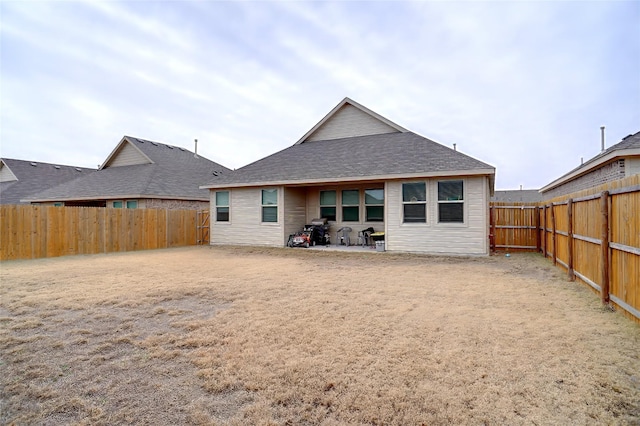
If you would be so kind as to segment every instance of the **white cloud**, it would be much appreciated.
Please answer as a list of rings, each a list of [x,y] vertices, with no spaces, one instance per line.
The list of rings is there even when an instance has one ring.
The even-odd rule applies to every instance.
[[[338,2],[316,3],[286,2],[74,2],[0,3],[3,19],[0,33],[2,62],[1,129],[2,156],[93,166],[103,161],[124,133],[193,149],[193,138],[199,138],[199,153],[235,169],[291,145],[346,95],[401,125],[449,146],[456,142],[460,150],[498,167],[498,188],[542,186],[599,151],[599,125],[607,124],[610,144],[637,129],[640,118],[640,83],[634,73],[640,66],[639,3],[506,2]]]

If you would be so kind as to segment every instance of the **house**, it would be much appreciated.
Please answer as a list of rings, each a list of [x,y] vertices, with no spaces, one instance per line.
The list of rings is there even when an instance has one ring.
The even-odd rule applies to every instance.
[[[63,183],[95,172],[95,169],[39,162],[5,158],[0,158],[0,204],[22,204],[21,199],[25,198],[33,194]]]
[[[284,246],[291,235],[316,218],[328,218],[332,235],[343,226],[352,227],[351,241],[356,241],[358,232],[372,226],[376,232],[384,232],[387,251],[475,255],[489,254],[489,199],[493,192],[495,171],[494,167],[407,130],[352,100],[345,98],[292,146],[241,168],[201,187],[211,190],[211,244],[234,244]]]
[[[183,148],[128,136],[124,136],[97,171],[30,196],[23,200],[33,203],[62,203],[67,206],[81,206],[129,208],[208,209],[209,201],[208,191],[199,189],[199,185],[230,172],[232,170]]]
[[[543,197],[540,193],[538,189],[521,189],[517,190],[495,190],[494,195],[492,196],[490,201],[495,202],[526,202],[530,203],[543,201]]]
[[[604,142],[602,152],[540,189],[544,199],[549,199],[600,185],[604,183],[624,178],[640,173],[640,132],[626,136],[623,140],[604,150]]]

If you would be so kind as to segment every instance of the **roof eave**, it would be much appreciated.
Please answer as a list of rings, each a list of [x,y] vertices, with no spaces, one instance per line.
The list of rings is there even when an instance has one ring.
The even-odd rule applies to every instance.
[[[579,168],[553,181],[540,189],[539,192],[543,193],[555,188],[584,175],[605,164],[616,160],[622,158],[633,156],[640,156],[640,148],[636,148],[632,149],[625,149],[613,151],[606,155],[590,163],[585,163],[584,167]]]
[[[495,176],[495,168],[488,168],[486,169],[456,170],[448,171],[424,172],[397,174],[364,176],[342,177],[335,177],[308,179],[292,180],[280,180],[253,182],[218,184],[212,184],[200,186],[200,189],[211,189],[252,187],[273,186],[294,186],[317,185],[345,182],[359,182],[382,181],[423,178],[463,176]]]
[[[47,198],[32,199],[28,198],[19,200],[22,202],[36,203],[43,202],[55,202],[78,201],[111,200],[130,199],[164,199],[175,200],[198,201],[209,201],[209,196],[201,197],[191,197],[179,196],[159,195],[137,194],[122,194],[124,195],[108,196],[87,196],[83,197]]]

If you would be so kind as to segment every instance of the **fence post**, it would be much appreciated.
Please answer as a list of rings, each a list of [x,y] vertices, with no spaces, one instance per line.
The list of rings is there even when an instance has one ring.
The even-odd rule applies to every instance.
[[[544,257],[546,258],[547,256],[547,252],[546,225],[546,211],[547,207],[545,203],[542,210],[543,211],[542,222],[542,233],[541,237],[542,241],[542,252]]]
[[[603,191],[601,195],[601,215],[602,221],[601,226],[601,250],[602,272],[601,295],[602,304],[609,304],[609,261],[610,263],[609,253],[609,191]]]
[[[536,253],[539,253],[541,250],[540,226],[540,210],[539,206],[535,206],[535,216],[534,221],[536,232]]]
[[[551,218],[552,234],[552,238],[553,260],[553,264],[556,265],[557,263],[557,251],[556,234],[555,211],[553,203],[552,202],[550,206],[551,212]]]
[[[569,281],[575,281],[575,277],[573,259],[573,216],[572,211],[573,199],[569,197],[567,206],[568,212],[568,259],[568,277]]]
[[[493,206],[490,206],[489,212],[490,226],[490,233],[489,237],[490,243],[490,253],[494,253],[496,249],[495,244],[495,211]]]

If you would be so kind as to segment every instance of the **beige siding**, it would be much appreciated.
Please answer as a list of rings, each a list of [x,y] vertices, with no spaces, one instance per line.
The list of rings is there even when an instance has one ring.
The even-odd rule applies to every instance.
[[[347,104],[338,110],[333,116],[306,139],[307,141],[326,140],[368,135],[398,132],[399,131],[383,122],[351,105]]]
[[[0,182],[6,182],[19,180],[16,177],[9,168],[2,163],[0,161]]]
[[[138,150],[129,143],[125,143],[115,155],[111,160],[108,167],[114,167],[131,165],[146,164],[150,163],[148,159]]]
[[[387,182],[386,199],[388,208],[386,210],[386,250],[391,251],[416,252],[439,254],[479,255],[488,254],[488,185],[486,177],[465,177],[464,182],[464,193],[465,203],[464,210],[465,224],[437,224],[437,179],[427,180],[427,224],[402,224],[402,182]]]
[[[640,158],[627,158],[625,161],[625,177],[628,177],[636,174],[640,174]]]
[[[215,222],[215,191],[211,191],[211,206],[210,239],[212,245],[247,245],[284,246],[283,207],[283,187],[278,187],[278,223],[261,224],[261,188],[241,188],[229,190],[230,200],[230,222]]]
[[[303,229],[304,225],[308,223],[306,212],[306,190],[303,188],[284,188],[284,209],[283,213],[284,219],[284,230],[285,244],[288,239],[288,236]]]

